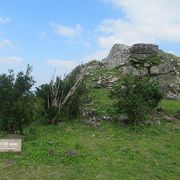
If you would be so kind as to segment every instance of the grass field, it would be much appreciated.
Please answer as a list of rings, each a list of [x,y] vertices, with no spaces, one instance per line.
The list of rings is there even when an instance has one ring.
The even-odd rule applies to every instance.
[[[176,110],[180,110],[180,101],[178,100],[164,100],[161,102],[161,106],[162,106],[166,109],[168,113],[173,114],[174,114],[178,111]]]
[[[26,136],[23,142],[23,152],[18,154],[10,153],[0,154],[0,179],[11,179],[15,180],[24,179],[69,179],[78,179],[82,180],[86,179],[91,180],[98,179],[119,179],[159,179],[178,180],[180,176],[180,122],[178,121],[172,123],[161,121],[160,124],[149,126],[140,127],[135,130],[130,127],[126,127],[110,122],[102,122],[96,127],[85,126],[81,119],[77,119],[65,123],[60,126],[47,126],[39,124],[33,124],[30,128],[26,130]],[[166,107],[169,112],[175,113],[179,108],[178,101],[163,101],[162,104]],[[3,137],[3,132],[0,136]]]

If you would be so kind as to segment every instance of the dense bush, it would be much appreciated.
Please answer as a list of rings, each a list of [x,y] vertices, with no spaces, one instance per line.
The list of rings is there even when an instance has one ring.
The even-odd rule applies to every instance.
[[[43,103],[43,109],[42,113],[45,120],[48,124],[55,124],[60,120],[63,115],[70,116],[75,116],[79,113],[83,95],[86,89],[85,85],[83,83],[79,84],[79,85],[75,91],[72,96],[68,97],[68,99],[64,106],[61,108],[60,106],[62,102],[66,97],[66,96],[76,82],[77,75],[80,73],[81,66],[78,66],[64,79],[63,80],[59,77],[56,78],[55,82],[51,81],[50,84],[45,84],[38,87],[36,91],[36,95],[37,97],[42,99]]]
[[[54,123],[56,122],[54,122],[58,112],[58,107],[56,106],[52,106],[53,102],[52,102],[53,100],[51,96],[51,88],[50,84],[44,84],[42,85],[36,89],[36,95],[37,99],[39,99],[37,103],[38,103],[38,106],[43,106],[43,108],[39,109],[39,112],[37,108],[37,114],[39,114],[46,123],[50,124]],[[58,93],[58,97],[61,96],[62,89],[62,85],[60,85],[59,88]],[[56,85],[53,85],[53,88],[56,88]],[[56,82],[60,80],[56,79]]]
[[[155,109],[160,101],[163,97],[162,92],[161,94],[160,88],[157,82],[147,77],[146,78],[129,76],[125,77],[123,81],[117,86],[116,86],[112,92],[112,93],[117,99],[117,105],[120,112],[126,114],[128,117],[128,122],[132,124],[137,124],[145,119],[145,118],[151,111]]]
[[[23,128],[27,125],[33,120],[34,108],[34,98],[32,93],[30,90],[32,86],[33,86],[35,82],[30,74],[33,68],[28,65],[26,72],[27,73],[19,72],[16,77],[11,69],[8,74],[4,74],[0,75],[0,129],[3,130],[7,131],[11,133],[18,132],[23,133]]]
[[[64,112],[65,113],[70,116],[75,116],[79,114],[80,113],[80,109],[87,96],[88,91],[85,84],[82,82],[78,87],[72,97],[70,97],[63,110]],[[79,65],[81,66],[77,66],[66,78],[65,81],[66,93],[67,93],[75,82],[77,77],[80,72],[80,71],[83,66]]]
[[[85,84],[82,83],[77,89],[75,93],[73,95],[67,102],[63,110],[63,112],[67,115],[73,117],[71,116],[76,117],[78,115],[79,115],[82,105],[84,102],[85,101],[86,101],[87,96],[87,92],[88,92]]]

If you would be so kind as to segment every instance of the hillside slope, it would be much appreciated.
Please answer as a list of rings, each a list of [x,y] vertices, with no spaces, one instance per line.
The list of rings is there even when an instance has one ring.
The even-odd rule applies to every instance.
[[[58,123],[58,125],[45,125],[36,121],[29,127],[25,129],[25,134],[23,137],[23,149],[21,153],[6,153],[0,154],[0,179],[11,179],[15,180],[24,179],[47,179],[51,180],[68,179],[88,180],[121,179],[135,179],[139,180],[150,179],[179,179],[180,155],[180,145],[179,141],[180,135],[180,123],[178,120],[166,121],[162,115],[153,121],[153,116],[145,125],[134,128],[134,126],[127,126],[119,120],[120,117],[114,104],[117,100],[111,97],[111,91],[114,85],[120,81],[126,74],[120,66],[110,67],[106,63],[95,61],[87,63],[87,70],[84,81],[88,91],[88,95],[82,108],[82,116],[70,118]],[[180,110],[180,100],[166,100],[161,101],[162,110],[165,107],[164,113],[173,116]],[[0,131],[0,138],[7,137],[6,133]]]
[[[106,67],[111,68],[109,69],[119,66],[119,67],[124,74],[129,74],[138,75],[140,74],[147,75],[148,72],[146,68],[147,65],[145,63],[145,68],[140,70],[134,67],[133,65],[134,63],[138,64],[145,62],[147,58],[154,56],[159,56],[161,60],[161,62],[159,65],[155,65],[151,67],[150,71],[151,75],[155,77],[159,82],[162,88],[162,89],[165,93],[167,98],[174,99],[180,99],[180,58],[172,54],[164,52],[163,50],[159,49],[157,45],[153,44],[135,44],[132,46],[128,46],[121,44],[115,44],[110,51],[109,55],[107,57],[101,61],[106,64]]]
[[[135,179],[139,180],[162,179],[179,179],[180,154],[179,131],[180,125],[179,121],[173,122],[167,122],[161,119],[161,121],[153,125],[149,126],[140,127],[135,130],[130,127],[123,126],[119,124],[106,121],[101,121],[97,126],[87,126],[82,119],[70,119],[72,120],[60,124],[57,126],[50,126],[39,124],[33,124],[26,132],[25,138],[23,142],[23,150],[21,154],[11,153],[0,154],[0,179],[11,179],[16,180],[23,179],[42,179],[57,180],[62,179],[66,180],[73,179],[83,180],[85,179],[90,180],[95,179],[99,180],[110,179]],[[176,112],[180,104],[171,100],[162,104],[170,111]],[[4,133],[0,132],[0,138],[5,137]],[[107,101],[101,103],[106,105]],[[172,106],[168,106],[169,102]]]

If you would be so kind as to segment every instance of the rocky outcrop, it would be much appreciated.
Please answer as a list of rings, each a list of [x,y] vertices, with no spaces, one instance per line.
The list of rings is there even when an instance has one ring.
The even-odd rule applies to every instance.
[[[112,48],[107,58],[103,59],[102,61],[108,68],[112,68],[116,66],[119,66],[121,71],[125,74],[142,75],[146,75],[149,73],[147,69],[148,68],[141,69],[137,69],[131,64],[136,63],[141,63],[149,57],[158,55],[161,59],[161,63],[159,65],[153,66],[151,67],[150,71],[153,75],[159,82],[163,91],[165,92],[167,98],[174,99],[180,99],[180,64],[177,62],[176,57],[170,54],[166,53],[159,49],[157,45],[153,44],[148,44],[138,43],[140,44],[135,44],[132,46],[128,46],[120,44],[115,44]]]
[[[103,59],[102,62],[104,62],[107,66],[111,68],[112,67],[114,67],[118,65],[123,65],[127,63],[130,55],[130,47],[122,44],[115,44],[111,50],[108,56],[106,57],[108,58]]]
[[[153,44],[144,44],[140,43],[142,44],[134,44],[130,49],[130,60],[135,62],[139,62],[143,61],[147,58],[154,55],[158,55],[158,46]]]
[[[86,125],[95,125],[98,120],[97,118],[97,114],[95,110],[93,109],[83,108],[81,113],[84,118],[86,119],[85,122]]]
[[[98,88],[111,88],[109,89],[113,88],[113,87],[119,79],[117,77],[113,76],[109,75],[111,76],[105,76],[101,77],[101,76],[93,81],[95,81],[95,86],[93,87]]]
[[[130,50],[132,54],[143,54],[152,55],[152,54],[156,55],[158,51],[158,45],[152,44],[136,43],[138,44],[134,44],[131,48]]]

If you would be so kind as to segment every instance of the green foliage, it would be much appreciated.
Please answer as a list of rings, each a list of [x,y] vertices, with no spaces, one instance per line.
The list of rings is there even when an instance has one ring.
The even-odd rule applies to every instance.
[[[125,113],[128,117],[129,123],[134,124],[136,124],[144,120],[147,115],[153,110],[155,109],[160,101],[163,97],[163,96],[160,90],[158,83],[153,80],[148,78],[143,78],[130,76],[125,78],[124,79],[119,85],[115,87],[112,93],[117,99],[117,105],[121,113]]]
[[[65,114],[71,117],[71,116],[75,117],[75,116],[79,115],[81,107],[82,107],[83,103],[85,103],[88,91],[85,84],[82,83],[77,89],[75,93],[73,95],[67,102],[63,110]]]
[[[76,116],[80,113],[80,109],[82,105],[86,100],[86,99],[88,92],[87,88],[86,87],[85,83],[82,82],[77,88],[73,95],[73,96],[70,97],[65,106],[63,109],[64,112],[63,113],[67,114],[69,116]],[[64,81],[66,89],[67,90],[66,93],[68,93],[68,92],[73,85],[75,84],[76,80],[77,77],[80,72],[82,67],[84,67],[81,65],[79,66],[78,66],[68,75]]]
[[[177,112],[178,111],[180,110],[180,100],[166,100],[168,99],[164,100],[166,99],[162,100],[160,105],[164,107],[169,114],[171,114],[175,115]]]
[[[143,68],[147,69],[148,73],[148,75],[151,75],[151,68],[154,66],[156,66],[160,64],[161,62],[161,57],[157,55],[153,55],[148,57],[144,60],[142,61],[132,61],[132,65],[138,69],[145,69]]]
[[[79,114],[80,108],[81,105],[84,99],[84,95],[86,91],[86,86],[82,83],[78,86],[74,93],[68,100],[65,104],[61,110],[59,105],[60,105],[62,101],[66,98],[66,96],[71,89],[74,84],[75,84],[77,76],[80,72],[81,68],[81,66],[77,66],[63,81],[60,77],[57,77],[55,82],[51,82],[50,84],[44,84],[37,88],[36,93],[37,97],[41,99],[41,102],[43,102],[43,108],[41,111],[45,118],[47,123],[51,124],[55,124],[59,121],[62,116],[66,115],[71,116],[75,116]],[[52,94],[52,91],[57,92],[57,95],[56,93]],[[53,97],[56,96],[56,98]]]
[[[35,99],[34,110],[34,120],[37,122],[42,122],[44,119],[44,100],[42,98],[35,96],[34,99]]]
[[[0,129],[3,130],[7,131],[12,133],[17,132],[23,133],[23,128],[27,125],[33,120],[34,108],[34,98],[32,93],[30,90],[32,86],[33,86],[35,82],[30,74],[32,70],[32,67],[28,65],[26,72],[27,73],[19,72],[16,77],[16,79],[14,73],[13,75],[13,70],[10,70],[8,75],[4,74],[0,75]]]

